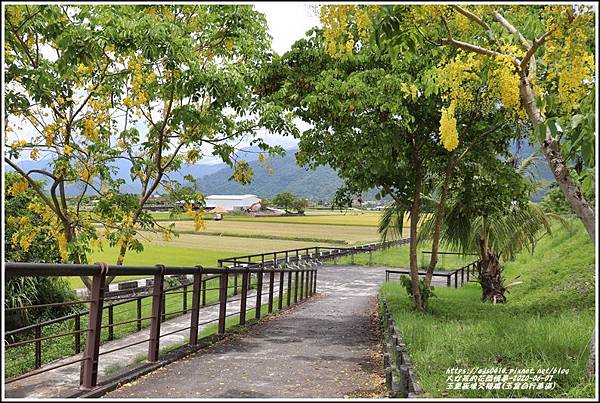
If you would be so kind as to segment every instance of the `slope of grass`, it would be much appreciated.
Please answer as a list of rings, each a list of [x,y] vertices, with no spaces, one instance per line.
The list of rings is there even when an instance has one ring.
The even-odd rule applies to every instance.
[[[430,313],[416,313],[404,290],[397,282],[384,284],[380,292],[387,301],[406,342],[422,386],[430,397],[593,397],[594,385],[586,381],[584,375],[589,352],[589,343],[595,317],[594,296],[594,248],[582,226],[577,222],[574,234],[556,226],[552,236],[547,236],[540,241],[533,255],[520,254],[515,261],[505,263],[505,277],[509,282],[519,275],[524,284],[516,285],[508,295],[508,303],[499,305],[481,302],[479,285],[470,284],[460,289],[436,288],[437,297],[430,300]],[[561,367],[569,370],[568,374],[555,376],[556,390],[447,390],[447,369],[454,367],[469,369],[475,367],[543,368]]]

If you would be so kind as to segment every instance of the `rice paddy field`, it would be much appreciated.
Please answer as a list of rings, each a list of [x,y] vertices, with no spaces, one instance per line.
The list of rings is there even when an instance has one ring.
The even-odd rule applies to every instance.
[[[217,259],[239,255],[318,246],[344,247],[377,241],[379,237],[377,230],[380,213],[347,211],[348,212],[312,211],[303,216],[269,217],[235,216],[225,215],[223,221],[212,221],[212,215],[205,215],[205,228],[195,232],[194,223],[183,215],[173,217],[167,212],[153,212],[153,216],[165,226],[173,222],[179,236],[165,242],[161,234],[146,232],[139,233],[144,250],[139,253],[128,251],[124,263],[128,265],[152,265],[157,264],[191,266],[196,265],[217,266]],[[118,254],[118,248],[105,245],[102,250],[94,251],[88,261],[115,264]],[[74,288],[84,287],[80,279],[71,277],[69,281]],[[119,281],[126,281],[134,277],[120,277]]]

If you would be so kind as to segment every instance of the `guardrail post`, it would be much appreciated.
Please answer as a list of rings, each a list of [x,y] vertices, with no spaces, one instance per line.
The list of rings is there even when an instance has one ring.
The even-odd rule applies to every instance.
[[[447,281],[447,287],[451,287],[451,280],[450,275],[446,275]]]
[[[75,333],[75,353],[78,354],[81,352],[81,331],[80,333],[81,327],[81,314],[80,316],[79,314],[75,316],[74,321],[74,330],[78,333]]]
[[[161,301],[162,306],[161,310],[161,314],[160,321],[163,322],[166,320],[166,300],[167,296],[168,295],[164,294],[164,280],[163,282],[163,295]]]
[[[289,307],[291,303],[291,295],[292,285],[291,287],[292,281],[292,272],[290,271],[288,271],[287,286],[287,294],[286,298],[287,306]]]
[[[317,287],[317,281],[318,269],[315,269],[314,275],[313,286],[313,294],[316,293]]]
[[[278,273],[279,273],[279,280],[278,301],[278,310],[282,310],[283,306],[283,301],[284,281],[284,272],[281,268]]]
[[[302,269],[300,271],[300,285],[299,283],[300,291],[300,298],[298,299],[302,300],[303,299],[304,291],[304,277],[305,271],[306,270]]]
[[[312,270],[307,270],[305,275],[306,279],[306,282],[304,291],[305,297],[303,298],[308,298],[309,294],[309,288],[310,280],[309,282],[310,276],[310,272],[311,274]]]
[[[456,270],[454,273],[454,288],[458,288],[458,278]]]
[[[206,291],[207,285],[207,280],[206,278],[202,280],[202,295],[201,306],[205,306],[206,304],[206,297],[207,289]]]
[[[164,285],[164,273],[165,267],[161,265],[157,265],[160,269],[160,273],[154,274],[152,301],[152,309],[148,355],[148,362],[155,362],[158,360],[159,352],[160,328],[163,304],[164,297],[163,293]]]
[[[240,304],[239,324],[244,325],[246,320],[247,298],[248,291],[249,287],[249,273],[247,269],[242,275],[241,297]]]
[[[220,276],[219,299],[220,302],[219,309],[218,334],[223,335],[225,332],[226,310],[227,298],[227,292],[228,274],[225,269]]]
[[[271,272],[268,274],[270,275],[269,280],[269,287],[268,306],[268,313],[272,313],[273,309],[274,293],[274,287],[275,271],[274,267]]]
[[[263,277],[263,273],[262,266],[260,270],[260,271],[256,273],[257,277],[256,298],[255,313],[255,317],[256,319],[260,319],[261,315],[261,301],[262,293]]]
[[[137,331],[141,331],[142,327],[142,298],[140,297],[138,297],[136,301],[137,307]]]
[[[461,287],[464,283],[464,266],[461,270]]]
[[[37,369],[41,367],[42,363],[42,349],[41,340],[37,340],[35,342],[35,361],[34,368]],[[36,339],[40,339],[42,336],[42,328],[39,324],[35,328],[35,337]]]
[[[89,316],[84,357],[83,368],[80,381],[82,388],[89,389],[97,385],[97,376],[102,318],[103,305],[106,275],[108,267],[105,263],[100,264],[100,274],[93,276],[92,285],[90,296]]]
[[[182,302],[183,314],[186,314],[187,312],[187,285],[183,285],[183,293],[182,291],[183,298]]]
[[[198,340],[198,332],[199,314],[200,298],[202,279],[202,273],[200,272],[193,275],[192,296],[191,325],[190,329],[189,344],[192,345],[196,345]]]
[[[114,309],[112,303],[110,303],[107,308],[108,312],[108,335],[107,340],[110,341],[114,339],[114,328],[113,324],[114,322],[113,317]]]
[[[295,270],[294,273],[294,304],[298,302],[298,286],[299,270]]]

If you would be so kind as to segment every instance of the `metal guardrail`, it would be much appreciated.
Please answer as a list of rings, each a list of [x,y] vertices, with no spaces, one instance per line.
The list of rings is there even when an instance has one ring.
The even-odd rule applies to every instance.
[[[441,277],[446,278],[448,288],[452,286],[452,277],[454,277],[454,288],[458,288],[459,281],[459,274],[460,276],[460,286],[464,285],[465,277],[467,282],[469,281],[470,277],[478,275],[479,270],[480,260],[477,260],[453,271],[445,272],[434,272],[432,276],[435,277]],[[410,275],[410,269],[386,269],[386,282],[390,280],[390,274]],[[419,270],[419,276],[426,275],[426,270]]]
[[[316,293],[317,273],[316,266],[325,260],[361,253],[372,252],[379,249],[407,244],[411,239],[401,240],[367,244],[351,247],[311,247],[218,259],[219,267],[141,266],[110,266],[103,263],[93,264],[4,263],[6,277],[47,276],[94,276],[93,284],[89,299],[53,304],[44,304],[43,307],[76,304],[90,304],[89,310],[68,315],[5,332],[5,348],[9,349],[34,343],[34,371],[11,378],[6,383],[12,382],[79,362],[84,362],[80,382],[83,388],[92,388],[97,382],[98,356],[110,353],[145,342],[149,343],[149,362],[158,360],[159,338],[169,334],[160,334],[160,323],[165,321],[167,315],[181,315],[191,312],[191,325],[176,332],[190,329],[190,344],[197,344],[197,327],[214,321],[198,323],[198,313],[200,309],[219,305],[219,334],[224,332],[225,318],[239,313],[239,323],[243,325],[246,320],[248,290],[257,288],[256,307],[256,318],[260,318],[262,301],[263,276],[268,273],[268,313],[273,312],[274,298],[274,288],[276,277],[279,285],[277,309],[282,309],[284,304],[288,306]],[[121,275],[154,275],[152,293],[138,295],[131,297],[105,297],[107,276],[117,276]],[[74,337],[74,354],[82,353],[82,342],[85,342],[84,358],[37,371],[42,365],[42,342],[68,336]],[[150,320],[150,338],[115,349],[99,353],[101,330],[106,328],[108,333],[107,341],[114,340],[114,327],[136,322],[136,331],[142,331],[142,322]],[[114,321],[114,307],[136,301],[136,317],[120,322]],[[42,336],[43,327],[74,320],[74,331]],[[193,275],[194,282],[164,289],[165,275]],[[166,313],[166,295],[182,294],[182,310]],[[240,311],[226,315],[225,304],[233,301],[240,301]],[[142,316],[142,302],[145,298],[151,300],[152,314],[146,317]],[[9,342],[8,338],[30,332],[34,332],[34,338]],[[207,302],[207,291],[218,290],[218,301],[214,303]],[[35,309],[43,306],[26,306],[5,309],[5,313],[25,309]],[[187,305],[189,286],[192,286],[192,305],[190,310]],[[230,289],[233,296],[241,294],[240,299],[228,301]],[[209,287],[211,279],[220,282],[218,287]],[[87,328],[82,329],[82,318],[88,317]],[[103,325],[102,320],[106,310],[107,323]],[[287,295],[284,302],[284,291],[287,284]],[[230,278],[234,285],[228,285]],[[85,332],[85,341],[81,338]]]
[[[258,267],[211,268],[205,267],[169,267],[161,265],[151,266],[111,266],[101,263],[91,265],[73,264],[17,263],[5,263],[5,277],[47,276],[76,276],[87,275],[93,277],[91,290],[89,299],[79,302],[89,304],[87,328],[44,337],[41,336],[41,324],[31,325],[28,330],[35,329],[35,338],[5,345],[5,349],[36,342],[36,363],[41,364],[41,341],[62,337],[75,336],[76,344],[81,345],[81,335],[85,333],[85,348],[83,357],[14,377],[4,383],[9,383],[77,363],[82,363],[80,382],[82,389],[90,389],[97,385],[99,356],[111,353],[142,343],[148,343],[148,362],[156,362],[159,358],[160,338],[178,332],[189,330],[189,345],[197,345],[199,326],[218,321],[218,334],[225,334],[226,318],[239,314],[239,325],[246,324],[246,315],[249,310],[255,309],[255,319],[261,319],[262,295],[268,295],[268,313],[272,312],[274,301],[274,281],[277,276],[280,284],[278,308],[283,309],[283,284],[287,273],[287,306],[291,304],[291,295],[293,291],[295,303],[308,297],[316,292],[317,270],[314,265],[300,265],[296,268]],[[103,325],[102,319],[105,308],[104,303],[112,299],[104,297],[107,277],[122,275],[154,275],[152,294],[147,296],[151,298],[151,316]],[[160,330],[161,324],[165,319],[165,303],[166,295],[185,292],[172,291],[177,287],[164,289],[165,275],[184,274],[193,275],[192,288],[192,305],[190,311],[190,325],[172,332],[161,334]],[[103,328],[112,329],[116,326],[140,320],[150,320],[149,338],[100,353],[100,335]],[[219,305],[218,318],[205,322],[199,322],[202,292],[207,290],[205,275],[212,275],[211,279],[218,279],[218,302],[213,305]],[[231,274],[242,276],[241,295],[238,299],[228,299],[228,281]],[[256,307],[247,308],[247,301],[253,274],[256,278]],[[227,303],[240,301],[240,310],[227,314]],[[263,294],[263,278],[266,273],[269,277],[269,291]],[[36,309],[35,305],[18,309]],[[137,300],[133,298],[119,303],[124,303]],[[81,319],[81,313],[71,316]],[[18,328],[12,334],[23,330]],[[63,303],[45,305],[64,305]],[[295,277],[293,289],[292,277]]]

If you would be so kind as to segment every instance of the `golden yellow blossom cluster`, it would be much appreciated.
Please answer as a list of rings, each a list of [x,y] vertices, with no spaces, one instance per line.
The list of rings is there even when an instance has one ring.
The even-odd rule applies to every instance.
[[[445,149],[449,151],[453,151],[457,147],[459,142],[458,139],[457,122],[455,116],[456,101],[452,100],[448,108],[442,108],[441,114],[440,125],[440,137],[442,144]]]
[[[546,16],[546,30],[553,31],[545,45],[543,60],[548,67],[546,80],[552,83],[548,89],[552,91],[558,91],[558,101],[561,108],[565,113],[570,113],[589,92],[594,89],[595,61],[594,54],[589,51],[590,45],[594,40],[593,23],[594,13],[572,12],[572,5],[558,5],[556,6],[546,6],[543,11]]]
[[[377,6],[347,5],[326,5],[321,7],[320,12],[320,18],[324,28],[324,33],[325,45],[327,53],[334,57],[353,53],[357,41],[366,41],[370,33],[372,25],[371,16],[376,10]]]
[[[490,87],[495,90],[496,90],[499,95],[500,100],[504,107],[516,111],[520,111],[520,94],[519,90],[520,84],[520,80],[515,67],[512,62],[512,56],[508,54],[503,54],[495,57],[496,66],[492,69],[492,73],[489,80]],[[506,50],[517,57],[522,56],[514,49],[510,50]]]

